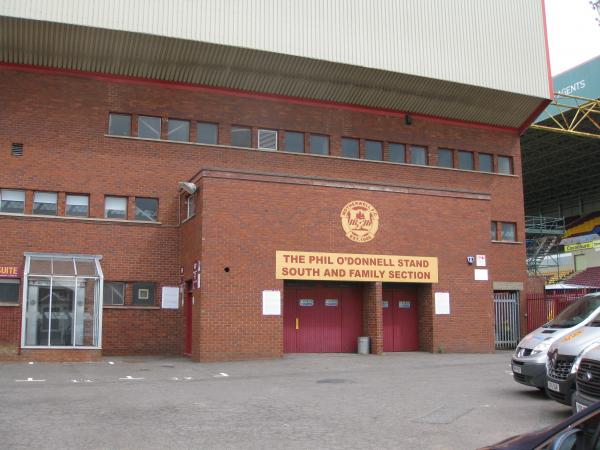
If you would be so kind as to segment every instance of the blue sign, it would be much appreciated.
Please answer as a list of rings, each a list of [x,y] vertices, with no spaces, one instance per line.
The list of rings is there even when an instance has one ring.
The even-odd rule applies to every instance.
[[[600,55],[586,62],[567,71],[553,77],[553,86],[554,92],[566,95],[596,99],[600,98]],[[548,119],[549,117],[560,113],[560,109],[550,104],[543,113],[536,119],[535,123]],[[574,99],[561,98],[559,103],[575,107],[583,103],[582,99],[578,101]]]

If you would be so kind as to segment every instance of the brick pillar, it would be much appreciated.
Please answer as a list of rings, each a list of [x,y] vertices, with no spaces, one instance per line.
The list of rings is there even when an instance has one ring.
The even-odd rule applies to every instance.
[[[434,316],[433,293],[433,285],[429,284],[421,284],[418,289],[418,319],[419,341],[419,348],[421,351],[434,352],[433,320]]]
[[[366,283],[363,288],[363,336],[370,336],[370,343],[371,347],[370,352],[373,354],[381,354],[383,351],[383,332],[382,309],[382,282],[374,282],[372,283]]]

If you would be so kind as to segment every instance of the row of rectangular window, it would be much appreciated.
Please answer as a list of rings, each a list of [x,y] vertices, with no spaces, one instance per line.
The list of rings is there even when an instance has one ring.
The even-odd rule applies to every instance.
[[[442,167],[463,169],[464,170],[475,170],[475,163],[474,152],[461,150],[455,151],[451,149],[439,148],[437,154],[437,166]],[[494,172],[493,161],[493,155],[485,153],[477,153],[477,170],[485,172]],[[497,172],[503,174],[513,174],[512,158],[498,155],[497,160]],[[455,161],[456,154],[456,163]]]
[[[155,283],[147,282],[133,282],[132,285],[132,291],[131,304],[137,306],[155,306],[155,301],[156,287]],[[103,304],[111,306],[120,306],[125,305],[127,282],[105,281],[103,291]]]
[[[132,285],[132,293],[131,304],[138,306],[154,306],[155,302],[156,284],[149,282],[133,282]],[[126,289],[127,283],[123,282],[104,282],[103,301],[103,305],[125,305]],[[0,279],[0,303],[7,304],[19,304],[20,280],[16,279]]]
[[[420,165],[429,165],[427,147],[418,145],[408,145],[397,143],[388,143],[387,161]],[[459,151],[457,168],[467,170],[476,170],[493,173],[493,154],[479,153],[477,170],[474,165],[474,152]],[[161,125],[162,121],[161,117],[137,116],[138,126],[138,137],[157,139],[161,139]],[[190,142],[190,122],[186,120],[167,119],[167,140]],[[111,113],[109,117],[109,134],[119,136],[131,136],[131,115]],[[231,145],[237,147],[252,148],[252,127],[239,125],[231,125]],[[305,133],[285,130],[283,140],[284,152],[305,153]],[[218,124],[198,121],[196,139],[196,143],[218,144]],[[265,150],[278,150],[278,131],[269,129],[257,129],[257,148]],[[320,155],[329,155],[329,136],[310,133],[308,153]],[[365,140],[363,160],[384,161],[383,141]],[[359,138],[342,137],[341,148],[341,156],[360,159],[360,142]],[[454,151],[449,149],[438,149],[437,167],[454,167]],[[513,174],[512,158],[505,156],[498,156],[498,173]]]
[[[141,115],[137,117],[137,137],[152,139],[161,139],[162,117],[144,116]],[[190,121],[186,120],[169,119],[167,122],[167,139],[173,141],[190,142]],[[109,134],[116,136],[131,136],[132,132],[131,128],[132,118],[130,114],[121,114],[111,113],[109,116]],[[197,122],[197,142],[207,144],[217,144],[218,140],[218,125],[214,123],[202,122]]]
[[[510,222],[506,222],[492,221],[490,229],[490,237],[492,241],[507,241],[514,242],[517,240],[516,235],[516,223]]]
[[[0,189],[0,212],[21,214],[25,212],[25,190]],[[33,197],[32,214],[54,216],[58,215],[58,194],[54,192],[45,192],[35,191]],[[74,217],[89,217],[89,195],[83,194],[66,194],[65,216]],[[146,221],[158,221],[158,199],[153,198],[135,197],[135,220]],[[104,217],[114,219],[127,219],[128,197],[105,196]]]

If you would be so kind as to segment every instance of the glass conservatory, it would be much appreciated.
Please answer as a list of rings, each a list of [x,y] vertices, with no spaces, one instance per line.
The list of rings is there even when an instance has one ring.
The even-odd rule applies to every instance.
[[[97,348],[101,347],[103,275],[100,264],[101,256],[26,253],[24,276],[22,343],[22,347],[71,348]]]

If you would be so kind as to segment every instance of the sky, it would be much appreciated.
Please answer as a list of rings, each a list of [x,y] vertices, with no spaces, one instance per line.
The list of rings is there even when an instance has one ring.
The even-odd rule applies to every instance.
[[[551,71],[553,76],[563,72],[600,54],[600,26],[595,19],[600,17],[597,11],[593,10],[590,0],[545,0],[546,15]]]

